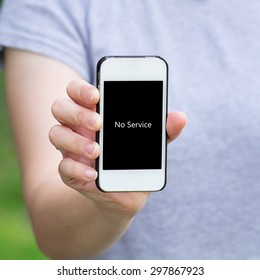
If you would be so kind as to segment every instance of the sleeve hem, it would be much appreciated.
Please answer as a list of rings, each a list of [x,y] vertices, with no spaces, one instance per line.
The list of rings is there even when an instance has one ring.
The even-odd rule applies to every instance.
[[[79,50],[75,50],[70,52],[65,48],[67,47],[62,47],[62,44],[55,44],[56,42],[52,40],[50,44],[42,38],[32,38],[11,32],[5,32],[0,30],[0,32],[2,35],[0,41],[0,60],[2,60],[2,53],[3,47],[13,48],[28,51],[47,56],[55,59],[64,63],[78,72],[84,79],[89,80],[90,78],[87,73],[87,69],[82,66],[82,62],[80,59],[85,59],[84,57],[80,58],[80,55],[76,55],[79,53]],[[3,64],[3,61],[0,61],[0,65]]]

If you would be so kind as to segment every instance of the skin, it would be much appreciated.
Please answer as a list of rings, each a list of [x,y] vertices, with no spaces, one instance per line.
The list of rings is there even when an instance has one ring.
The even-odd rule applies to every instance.
[[[104,193],[98,190],[95,183],[97,173],[94,168],[95,159],[99,156],[99,146],[95,141],[95,132],[99,130],[102,124],[102,118],[94,111],[99,99],[99,92],[95,87],[89,84],[74,70],[62,63],[50,58],[29,52],[12,49],[5,49],[6,85],[7,102],[21,170],[24,197],[36,239],[41,250],[49,257],[55,259],[70,259],[93,258],[107,249],[124,234],[137,214],[144,206],[150,194],[146,192],[142,193]],[[180,134],[186,123],[186,115],[181,112],[169,112],[167,121],[168,144]]]

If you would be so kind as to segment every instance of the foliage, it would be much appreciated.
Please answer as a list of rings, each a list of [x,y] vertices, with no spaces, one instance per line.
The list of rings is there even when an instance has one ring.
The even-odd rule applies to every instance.
[[[0,151],[0,228],[0,259],[46,259],[44,257],[37,247],[23,202],[21,187],[21,181],[20,179],[13,141],[11,136],[10,127],[8,122],[7,113],[4,95],[4,82],[3,73],[0,69]]]

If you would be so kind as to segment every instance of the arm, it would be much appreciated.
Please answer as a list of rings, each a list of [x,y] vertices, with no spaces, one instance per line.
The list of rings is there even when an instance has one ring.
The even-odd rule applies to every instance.
[[[101,122],[94,111],[95,106],[99,99],[98,91],[92,86],[81,80],[80,75],[67,66],[50,58],[22,51],[6,49],[6,82],[7,98],[11,121],[16,141],[23,182],[23,190],[26,204],[38,244],[44,253],[52,258],[90,258],[99,254],[110,246],[124,234],[134,217],[144,205],[149,195],[148,193],[108,194],[100,192],[96,187],[94,182],[96,175],[94,168],[94,160],[99,154],[98,147],[94,138],[95,132],[100,128]],[[170,141],[177,136],[185,124],[186,118],[181,114],[170,115],[167,127]],[[69,81],[77,79],[68,86],[67,91],[73,102],[66,97],[66,87]],[[48,137],[49,132],[52,143],[60,150],[61,154],[50,144]],[[62,125],[57,125],[51,113],[51,106],[54,115]],[[93,117],[97,117],[96,122],[88,123]],[[175,115],[176,125],[172,126],[172,119]],[[87,151],[87,147],[92,147],[92,151]],[[88,98],[92,93],[92,99]]]

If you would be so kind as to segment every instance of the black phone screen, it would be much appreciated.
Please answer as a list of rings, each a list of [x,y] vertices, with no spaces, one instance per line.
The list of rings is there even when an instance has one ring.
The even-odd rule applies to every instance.
[[[160,169],[162,165],[162,137],[163,85],[163,81],[104,81],[104,110],[103,114],[104,118],[103,127],[103,169],[106,170]]]

